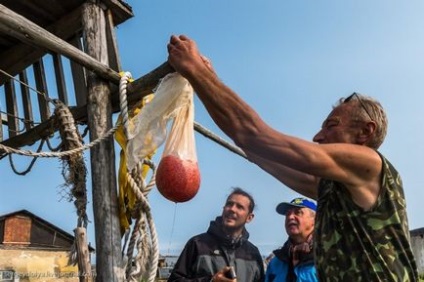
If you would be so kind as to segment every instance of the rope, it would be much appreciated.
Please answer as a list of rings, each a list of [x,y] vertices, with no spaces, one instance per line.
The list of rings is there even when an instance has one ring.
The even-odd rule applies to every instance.
[[[69,197],[69,201],[74,200],[74,204],[77,210],[78,219],[77,222],[77,227],[82,227],[86,229],[88,222],[88,217],[86,212],[87,202],[87,196],[86,181],[87,171],[83,157],[82,151],[98,144],[106,138],[108,138],[116,131],[117,127],[113,128],[104,136],[83,147],[83,140],[77,129],[75,121],[72,114],[67,106],[63,102],[58,99],[50,99],[46,94],[32,88],[27,84],[16,79],[12,76],[0,69],[2,73],[13,79],[42,96],[56,107],[54,113],[56,117],[54,121],[59,129],[60,136],[62,141],[57,149],[52,147],[47,137],[48,148],[53,151],[61,148],[63,152],[41,152],[42,146],[46,140],[44,138],[36,152],[25,150],[16,149],[0,144],[0,155],[4,154],[2,151],[6,152],[9,157],[12,168],[14,172],[22,175],[27,173],[32,167],[38,157],[60,157],[62,161],[62,174],[65,180],[64,187],[70,188]],[[17,172],[14,166],[11,153],[27,156],[32,156],[34,157],[28,169],[21,173]],[[78,254],[77,248],[75,248],[75,240],[69,255],[69,259],[68,263],[75,265],[79,256],[86,254]],[[18,116],[14,118],[21,120]]]
[[[147,282],[153,282],[155,281],[159,257],[158,239],[152,215],[150,206],[147,199],[147,195],[151,190],[155,184],[155,168],[153,163],[145,159],[134,168],[131,173],[127,172],[126,176],[128,184],[136,196],[139,205],[136,209],[136,222],[133,229],[128,247],[126,256],[127,264],[125,272],[127,281],[139,281],[141,276],[146,276]],[[131,74],[125,71],[121,76],[119,87],[122,123],[124,128],[124,134],[128,140],[128,129],[129,123],[127,97],[126,96],[128,83],[131,79]],[[146,186],[142,174],[142,167],[143,163],[149,165],[153,172],[150,182]],[[137,247],[137,253],[134,266],[132,265],[133,255]],[[147,235],[150,232],[150,242]]]
[[[120,101],[120,105],[122,120],[125,135],[128,139],[128,113],[127,92],[127,87],[128,83],[132,78],[131,73],[127,72],[123,72],[125,73],[121,73],[121,77],[119,85],[119,90],[120,96],[119,94]]]
[[[23,150],[17,149],[1,144],[0,145],[0,151],[3,151],[8,154],[14,153],[20,155],[38,157],[44,157],[48,158],[69,156],[83,151],[91,148],[97,145],[114,134],[117,129],[119,125],[112,128],[102,137],[95,140],[88,144],[84,145],[81,147],[68,150],[60,152],[35,152],[28,150]]]
[[[108,131],[105,135],[97,139],[86,145],[82,145],[82,138],[78,133],[73,117],[68,108],[60,100],[48,98],[44,93],[32,88],[23,82],[18,81],[23,85],[41,95],[49,102],[53,103],[57,117],[57,121],[61,123],[60,131],[62,139],[62,144],[57,148],[65,149],[60,152],[41,152],[42,145],[44,140],[37,151],[16,149],[2,144],[0,144],[0,154],[15,154],[35,157],[30,166],[30,169],[38,157],[58,157],[67,162],[71,172],[73,171],[72,167],[76,168],[74,174],[69,174],[63,173],[67,185],[73,184],[72,193],[76,199],[75,204],[78,210],[78,226],[82,226],[86,227],[88,219],[85,212],[86,198],[85,183],[81,185],[82,181],[85,180],[86,173],[82,158],[82,152],[95,146],[113,135],[121,124],[119,123]],[[129,281],[139,281],[139,277],[146,273],[147,282],[153,282],[155,281],[159,257],[158,237],[152,216],[151,209],[146,196],[151,191],[155,184],[155,168],[153,163],[144,159],[143,164],[149,165],[153,172],[150,183],[146,186],[140,174],[142,165],[141,162],[132,173],[141,177],[134,177],[127,171],[127,180],[131,189],[133,190],[139,203],[137,211],[137,220],[133,230],[127,252],[128,262],[126,273]],[[128,138],[128,106],[126,94],[128,82],[132,80],[130,72],[126,72],[122,74],[119,87],[120,93],[120,103],[122,119],[122,123],[126,137]],[[132,261],[135,248],[137,248],[137,255],[135,259],[135,267],[132,267]],[[17,81],[17,79],[0,69],[0,72]],[[146,257],[150,259],[143,265]],[[150,233],[150,242],[148,239],[147,233]],[[50,145],[48,142],[49,149],[53,149]]]
[[[51,102],[52,102],[52,99],[51,99],[44,93],[35,89],[26,83],[22,81],[21,81],[8,73],[2,69],[0,69],[0,72],[7,76],[8,77],[16,81],[20,84],[23,85],[29,89],[37,93],[37,94],[42,96],[46,101]]]
[[[22,176],[27,174],[32,168],[36,161],[38,157],[33,157],[33,158],[30,163],[30,164],[27,169],[21,172],[17,171],[17,170],[15,167],[12,156],[11,154],[8,154],[9,158],[9,162],[14,173]],[[40,152],[43,146],[44,142],[44,140],[43,139],[40,143],[39,148],[38,146],[37,152]]]
[[[147,281],[151,282],[155,281],[156,274],[159,257],[158,239],[154,223],[151,213],[151,209],[147,199],[141,191],[150,190],[155,184],[153,175],[150,182],[146,187],[148,189],[140,189],[135,181],[132,176],[128,172],[127,177],[128,182],[131,188],[136,194],[137,198],[140,202],[140,207],[146,217],[147,223],[150,231],[151,243],[150,254],[149,256],[151,260],[148,263],[147,269],[150,269],[147,276]],[[136,257],[136,265],[135,269],[131,272],[129,274],[130,281],[140,281],[136,278],[142,274],[141,267],[142,263],[141,259],[145,255],[143,251],[142,245],[138,244],[138,253]],[[135,243],[137,237],[140,237],[140,229],[135,227],[128,248],[131,252]],[[133,257],[128,257],[128,262],[130,263]],[[140,243],[144,241],[139,239],[138,242]]]
[[[0,160],[5,156],[4,153],[9,154],[16,154],[26,156],[51,158],[56,157],[60,158],[70,156],[74,154],[77,154],[83,151],[91,148],[97,145],[106,139],[113,135],[119,126],[119,124],[109,130],[103,137],[99,138],[84,146],[60,152],[41,152],[39,151],[35,152],[28,150],[22,150],[0,144]],[[59,100],[50,98],[44,93],[35,89],[26,83],[16,78],[0,68],[0,72],[11,79],[16,81],[22,85],[35,92],[42,97],[47,101],[51,103],[57,108],[62,102]],[[32,121],[28,121],[19,117],[6,113],[8,115],[18,119],[24,122],[34,122]],[[25,129],[21,130],[16,130],[17,134]],[[84,137],[87,132],[87,128],[83,135]],[[37,122],[33,124],[38,124]]]
[[[31,123],[33,125],[42,124],[39,122],[35,122],[31,120],[26,119],[12,114],[7,112],[3,111],[0,110],[0,114],[3,114],[9,117],[15,118],[15,119],[19,120],[25,124],[27,123]],[[20,131],[22,131],[26,130],[24,129],[22,130]]]
[[[63,165],[62,174],[65,180],[64,186],[69,187],[72,195],[75,199],[74,203],[77,209],[78,221],[77,227],[82,227],[86,228],[88,223],[88,217],[86,213],[87,199],[86,179],[87,171],[82,152],[80,152],[69,156],[65,156],[61,157]],[[74,118],[68,107],[59,100],[54,100],[55,107],[55,114],[57,117],[56,121],[58,125],[60,134],[62,141],[62,148],[64,150],[82,147],[82,138],[77,130]]]

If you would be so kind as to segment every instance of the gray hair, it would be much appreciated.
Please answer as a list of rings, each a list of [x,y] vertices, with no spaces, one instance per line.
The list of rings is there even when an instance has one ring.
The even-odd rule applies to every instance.
[[[370,119],[376,123],[376,129],[373,138],[368,141],[366,145],[374,149],[378,149],[381,145],[386,137],[388,124],[388,120],[384,109],[380,103],[376,100],[370,97],[355,92],[350,96],[356,96],[356,99],[349,99],[346,101],[347,98],[341,98],[336,106],[338,106],[344,103],[348,103],[354,105],[354,108],[352,113],[353,117],[352,118],[358,121],[366,121]]]

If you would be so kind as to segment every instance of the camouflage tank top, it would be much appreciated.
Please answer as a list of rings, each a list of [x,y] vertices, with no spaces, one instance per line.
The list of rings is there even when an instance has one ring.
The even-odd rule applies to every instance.
[[[376,205],[370,211],[364,211],[352,201],[348,191],[343,184],[329,180],[321,180],[319,185],[318,206],[315,227],[315,260],[320,281],[400,281],[409,282],[418,280],[416,263],[411,249],[405,199],[400,175],[386,159],[380,155],[383,161],[382,186]]]

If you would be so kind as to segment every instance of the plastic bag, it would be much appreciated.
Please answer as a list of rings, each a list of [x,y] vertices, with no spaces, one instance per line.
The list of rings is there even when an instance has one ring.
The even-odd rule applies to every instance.
[[[156,150],[165,140],[168,121],[172,119],[173,123],[166,141],[165,147],[156,174],[156,184],[158,189],[163,196],[168,199],[175,202],[184,202],[189,200],[194,197],[198,190],[200,185],[200,174],[197,161],[193,124],[194,118],[193,89],[186,79],[177,73],[171,73],[164,77],[155,92],[155,96],[153,100],[145,106],[143,110],[137,118],[130,122],[134,125],[129,127],[129,141],[127,147],[127,154],[128,168],[131,169],[142,159]]]
[[[175,117],[181,107],[186,107],[192,101],[193,93],[193,89],[186,79],[177,73],[170,73],[162,79],[155,92],[154,97],[150,102],[146,104],[141,112],[136,116],[130,120],[128,130],[128,138],[126,154],[127,154],[127,165],[129,172],[144,158],[148,155],[152,154],[156,149],[162,145],[165,140],[167,131],[167,124],[169,120]]]
[[[119,125],[115,134],[115,138],[121,148],[120,155],[120,159],[118,175],[119,192],[118,197],[119,218],[121,230],[121,235],[124,235],[130,228],[136,207],[137,199],[135,192],[132,190],[131,185],[127,180],[127,157],[126,159],[127,139],[124,130],[124,126],[122,123],[122,116],[119,116],[117,122]],[[129,113],[129,119],[140,113],[145,105],[153,99],[154,95],[152,94],[146,96],[138,103],[134,107]],[[142,169],[141,173],[142,179],[145,179],[150,169],[149,165],[142,165]],[[150,160],[155,152],[144,157],[149,160]]]

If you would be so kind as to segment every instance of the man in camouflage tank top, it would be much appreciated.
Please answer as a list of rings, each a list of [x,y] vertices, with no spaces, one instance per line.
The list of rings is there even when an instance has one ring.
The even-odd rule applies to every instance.
[[[380,103],[368,97],[355,93],[345,99],[341,99],[322,124],[322,128],[315,136],[311,142],[287,135],[274,129],[264,122],[258,114],[219,78],[208,59],[201,55],[195,42],[185,35],[171,37],[168,47],[168,61],[172,67],[189,81],[200,99],[217,125],[246,153],[247,158],[275,177],[287,186],[309,198],[316,199],[318,204],[315,229],[315,254],[317,270],[321,281],[418,281],[416,262],[411,251],[404,193],[401,180],[397,172],[377,150],[383,142],[387,131],[387,120],[385,112]]]

